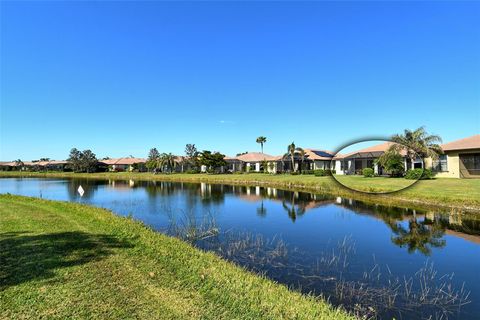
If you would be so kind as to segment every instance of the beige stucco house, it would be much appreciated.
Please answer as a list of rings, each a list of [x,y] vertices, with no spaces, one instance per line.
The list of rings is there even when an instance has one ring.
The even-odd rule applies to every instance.
[[[436,172],[436,177],[455,178],[480,178],[480,134],[454,141],[441,145],[445,155],[441,155],[438,160],[433,160],[430,158],[425,159],[425,163],[426,167],[431,169]]]
[[[250,152],[234,157],[226,157],[225,159],[228,165],[228,170],[232,172],[240,171],[251,172],[264,172],[264,169],[271,173],[276,173],[278,170],[279,172],[278,163],[281,157],[277,157],[269,155],[264,153],[254,152]],[[267,168],[264,168],[264,165],[267,165]]]

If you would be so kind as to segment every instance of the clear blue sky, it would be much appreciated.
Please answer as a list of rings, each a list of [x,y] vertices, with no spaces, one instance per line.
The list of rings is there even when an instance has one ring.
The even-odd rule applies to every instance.
[[[383,136],[424,125],[429,132],[439,134],[448,141],[480,133],[480,2],[474,2],[276,2],[237,3],[227,2],[178,3],[170,2],[7,2],[1,1],[1,71],[0,160],[50,158],[65,159],[71,147],[92,149],[99,157],[146,156],[149,148],[156,146],[160,151],[182,154],[186,143],[195,143],[199,149],[218,150],[228,155],[260,149],[254,140],[261,135],[268,137],[265,153],[282,154],[291,141],[303,147],[334,149],[352,139],[368,136]]]

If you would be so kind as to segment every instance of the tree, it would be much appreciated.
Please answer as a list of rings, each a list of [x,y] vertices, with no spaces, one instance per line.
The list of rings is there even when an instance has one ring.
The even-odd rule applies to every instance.
[[[91,173],[96,171],[98,165],[98,161],[95,154],[90,150],[88,149],[81,152],[80,162],[82,171],[84,172]]]
[[[304,149],[303,149],[299,147],[295,150],[299,153],[301,161],[300,168],[301,173],[303,173],[304,167],[305,153]]]
[[[399,154],[397,150],[393,149],[391,150],[389,149],[377,159],[376,158],[376,163],[384,168],[387,173],[392,176],[399,176],[405,171],[403,157]]]
[[[222,153],[216,152],[212,153],[211,151],[205,150],[204,151],[200,153],[199,159],[199,163],[206,166],[209,171],[217,171],[222,167],[227,165],[227,163],[224,158],[225,158],[225,155],[221,154]]]
[[[187,163],[195,170],[199,170],[199,161],[198,159],[199,153],[195,145],[196,144],[186,144],[185,151],[185,152],[187,159]]]
[[[40,158],[39,161],[50,161],[50,158]]]
[[[70,166],[74,172],[85,172],[89,173],[97,171],[98,161],[95,155],[92,151],[87,149],[82,152],[75,148],[72,148],[70,152],[69,157],[67,160],[69,162]]]
[[[72,148],[70,152],[69,157],[67,160],[73,172],[80,172],[81,170],[81,153],[78,149],[74,148]]]
[[[24,168],[24,163],[21,159],[17,159],[16,161],[15,159],[15,167],[18,167],[20,171],[21,169],[22,171],[23,166]]]
[[[149,152],[148,157],[146,162],[146,166],[149,171],[151,171],[157,168],[158,168],[159,164],[160,155],[159,151],[155,148],[151,148]]]
[[[298,153],[300,154],[301,158],[301,164],[303,167],[303,164],[305,156],[305,151],[301,148],[296,146],[294,142],[293,142],[287,146],[287,152],[285,156],[290,156],[291,161],[292,165],[292,170],[293,172],[297,172],[297,168],[295,166],[295,154]]]
[[[268,167],[269,163],[266,159],[265,159],[261,161],[263,169],[263,170],[264,173],[268,173],[269,165]]]
[[[267,142],[267,138],[263,136],[259,136],[256,140],[256,142],[260,144],[261,146],[261,151],[263,155],[263,147],[266,142]]]
[[[296,172],[295,164],[294,160],[296,147],[294,142],[292,142],[289,146],[288,144],[287,153],[290,157],[292,166],[292,171],[295,172]]]
[[[171,173],[176,166],[175,157],[172,153],[164,153],[160,156],[159,160],[159,164],[162,170],[163,171]]]
[[[430,157],[433,159],[438,159],[439,154],[443,154],[443,150],[438,143],[442,142],[441,136],[435,135],[430,135],[426,132],[424,127],[421,127],[413,131],[405,129],[403,134],[393,135],[391,140],[397,144],[392,145],[391,149],[398,151],[404,150],[411,161],[412,169],[414,166],[414,161],[418,155],[422,158]]]

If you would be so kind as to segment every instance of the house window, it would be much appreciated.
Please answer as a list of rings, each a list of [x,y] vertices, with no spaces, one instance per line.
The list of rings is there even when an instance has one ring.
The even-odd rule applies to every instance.
[[[444,155],[440,155],[438,159],[432,162],[432,169],[435,171],[440,172],[444,172],[448,171],[447,160],[447,155],[443,154]]]
[[[341,166],[341,170],[348,170],[348,161],[346,160],[344,161],[340,161]]]

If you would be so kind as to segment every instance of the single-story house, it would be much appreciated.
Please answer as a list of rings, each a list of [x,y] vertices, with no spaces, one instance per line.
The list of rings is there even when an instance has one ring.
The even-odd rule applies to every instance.
[[[431,168],[436,174],[437,177],[461,178],[480,178],[480,134],[478,134],[473,136],[443,144],[441,146],[444,152],[437,160],[433,160],[430,158],[425,159],[426,168]]]
[[[100,159],[99,163],[108,166],[109,171],[132,171],[136,169],[140,171],[145,171],[145,166],[146,160],[142,158],[127,157],[123,158],[117,158],[101,160]]]
[[[335,157],[335,166],[336,174],[361,174],[364,168],[372,168],[376,174],[383,175],[383,168],[375,163],[375,160],[385,153],[394,143],[392,142],[385,142],[369,147],[365,148],[342,155],[338,154]],[[404,166],[406,169],[417,168],[423,168],[423,162],[421,158],[417,158],[412,162],[407,156],[405,151],[400,151],[400,153],[404,158]]]
[[[307,167],[311,170],[319,170],[321,169],[326,170],[335,169],[332,166],[332,160],[335,154],[336,153],[326,150],[312,149],[306,148],[308,149],[304,149],[306,158],[305,161],[308,165]]]
[[[280,170],[280,165],[277,163],[281,161],[281,157],[277,157],[269,155],[264,153],[254,152],[249,152],[235,157],[225,157],[225,161],[227,162],[227,170],[231,172],[241,171],[250,172],[264,172],[265,169],[269,172],[274,173]],[[265,163],[268,168],[264,168]]]
[[[330,169],[332,160],[334,156],[334,152],[316,149],[304,149],[305,152],[303,160],[299,151],[295,152],[294,159],[294,168],[292,168],[292,162],[289,154],[274,156],[268,154],[256,152],[250,152],[234,157],[226,157],[225,159],[228,164],[227,170],[231,172],[241,171],[248,172],[264,172],[265,170],[270,173],[276,173],[288,171],[292,171],[293,169],[300,170],[303,161],[303,170],[307,170]],[[266,164],[267,168],[263,168]]]

